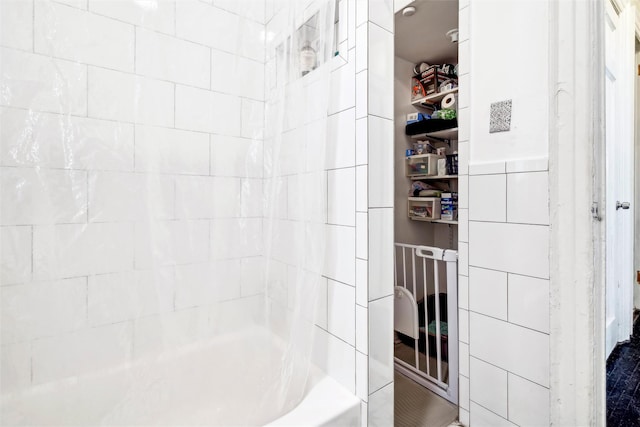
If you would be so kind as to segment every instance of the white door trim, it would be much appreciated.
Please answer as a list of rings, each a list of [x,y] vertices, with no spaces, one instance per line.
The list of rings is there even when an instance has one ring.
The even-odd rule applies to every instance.
[[[605,156],[604,110],[604,2],[597,0],[550,2],[550,129],[549,133],[550,163],[550,191],[551,240],[550,245],[551,286],[550,305],[550,417],[552,425],[604,426],[606,422],[605,306],[604,223],[597,218],[604,207],[604,162],[595,161]],[[600,212],[590,213],[595,203]]]
[[[603,194],[594,183],[601,182],[604,175],[594,157],[604,154],[604,95],[603,2],[597,0],[549,2],[550,12],[550,97],[549,164],[550,184],[550,217],[551,221],[550,266],[551,287],[550,306],[550,403],[550,419],[553,426],[576,426],[605,425],[604,399],[605,395],[604,334],[604,256],[601,245],[604,236],[602,222],[593,219],[591,212],[593,202],[597,201],[602,210]]]

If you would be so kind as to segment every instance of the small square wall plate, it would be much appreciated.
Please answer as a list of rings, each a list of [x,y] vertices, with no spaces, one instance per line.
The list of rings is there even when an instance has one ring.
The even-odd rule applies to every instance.
[[[490,107],[490,133],[493,133],[510,131],[511,118],[512,104],[512,100],[503,101],[492,103]]]

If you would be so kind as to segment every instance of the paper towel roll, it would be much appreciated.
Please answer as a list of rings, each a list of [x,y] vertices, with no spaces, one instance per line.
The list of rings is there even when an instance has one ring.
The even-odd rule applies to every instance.
[[[444,110],[444,108],[448,109],[452,109],[456,108],[457,100],[455,95],[453,94],[447,94],[443,99],[441,103],[441,106]]]

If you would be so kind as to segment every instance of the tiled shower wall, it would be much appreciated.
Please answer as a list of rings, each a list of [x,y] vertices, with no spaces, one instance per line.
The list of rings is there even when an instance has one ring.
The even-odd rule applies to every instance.
[[[393,419],[393,196],[393,2],[389,0],[340,0],[338,4],[340,21],[339,42],[340,57],[331,61],[330,92],[326,162],[326,250],[328,261],[324,274],[326,281],[320,297],[320,315],[315,329],[314,361],[330,375],[362,400],[362,425],[393,425]],[[267,30],[279,31],[268,21]],[[267,61],[267,70],[274,69]]]
[[[2,97],[0,167],[2,264],[0,272],[2,391],[9,391],[113,366],[149,352],[157,351],[225,330],[225,325],[257,311],[262,228],[262,135],[264,107],[264,1],[170,1],[148,2],[93,0],[5,0],[0,3]],[[226,303],[243,298],[241,303]]]
[[[459,311],[460,331],[460,419],[465,425],[549,425],[549,254],[548,109],[547,52],[548,6],[546,2],[528,1],[516,4],[461,1],[459,18],[460,28],[459,63],[460,77],[459,115],[460,125]],[[513,106],[510,132],[489,133],[490,103],[510,99]],[[489,23],[499,14],[505,24],[497,28]],[[494,70],[509,69],[509,78],[499,77]],[[508,41],[502,36],[511,33]]]

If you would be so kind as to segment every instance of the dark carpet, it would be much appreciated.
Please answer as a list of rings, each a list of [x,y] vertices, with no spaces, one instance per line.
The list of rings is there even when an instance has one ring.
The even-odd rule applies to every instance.
[[[630,342],[617,345],[607,360],[607,427],[625,427],[640,426],[640,321],[636,320]]]

